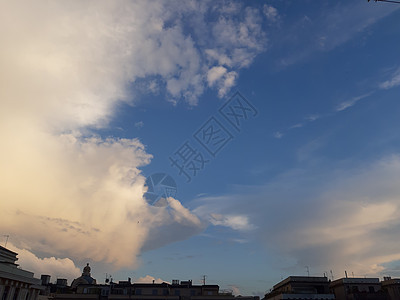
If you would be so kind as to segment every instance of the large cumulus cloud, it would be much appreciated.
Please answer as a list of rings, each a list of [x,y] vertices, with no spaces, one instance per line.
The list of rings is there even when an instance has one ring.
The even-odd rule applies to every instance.
[[[258,22],[262,22],[260,13],[253,9],[246,9],[243,15],[240,4],[191,2],[133,1],[129,2],[81,1],[58,2],[50,1],[14,1],[0,3],[0,100],[0,134],[2,138],[0,153],[0,195],[1,199],[0,231],[10,234],[17,250],[41,254],[41,258],[55,256],[60,258],[89,259],[106,262],[116,267],[135,266],[137,255],[144,249],[152,249],[173,241],[186,238],[202,230],[204,223],[174,199],[169,199],[169,208],[150,208],[143,199],[144,179],[140,172],[140,167],[149,163],[151,158],[139,140],[101,137],[93,133],[93,128],[105,127],[115,115],[115,107],[119,102],[134,104],[136,99],[132,91],[138,78],[150,83],[149,90],[162,89],[171,101],[184,101],[194,106],[204,89],[208,87],[207,74],[214,67],[223,67],[227,74],[236,74],[231,80],[224,74],[210,83],[222,97],[233,85],[239,69],[248,66],[264,48],[265,37]],[[176,232],[173,236],[160,234],[163,228]],[[207,24],[205,15],[211,11],[213,15]],[[185,25],[180,20],[193,20]],[[77,271],[72,263],[71,274]],[[218,38],[224,32],[223,39]]]

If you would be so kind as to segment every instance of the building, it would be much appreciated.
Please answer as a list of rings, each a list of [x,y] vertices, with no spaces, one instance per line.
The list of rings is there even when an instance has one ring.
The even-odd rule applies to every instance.
[[[389,277],[384,277],[384,281],[381,282],[382,288],[382,289],[387,295],[389,300],[396,300],[400,299],[400,279],[392,279]]]
[[[108,284],[96,284],[96,281],[90,277],[90,267],[86,266],[81,276],[73,281],[71,288],[64,293],[54,293],[50,295],[53,300],[91,299],[97,299],[106,300],[110,299],[117,300],[129,299],[144,300],[259,300],[259,297],[255,297],[251,296],[247,297],[234,297],[232,293],[220,292],[218,285],[194,285],[191,280],[185,281],[173,280],[172,283],[132,283],[130,278],[126,281],[120,281],[117,283],[111,282]],[[89,283],[90,279],[93,283]]]
[[[275,285],[270,293],[266,294],[263,300],[279,300],[288,299],[307,300],[311,299],[318,300],[332,300],[336,298],[329,290],[329,280],[325,277],[296,276],[291,276]]]
[[[37,300],[39,293],[42,288],[40,279],[34,278],[34,273],[21,269],[16,263],[18,254],[0,246],[0,300]]]
[[[59,278],[57,278],[55,283],[51,283],[50,280],[50,275],[41,275],[41,279],[43,288],[40,293],[39,300],[43,299],[47,299],[50,295],[58,293],[69,293],[71,288],[68,286],[67,279]]]
[[[231,299],[233,298],[232,294],[219,294],[219,285],[193,285],[191,280],[185,281],[173,280],[172,284],[166,283],[141,283],[125,284],[127,283],[113,285],[110,294],[109,299],[121,299],[120,295],[129,295],[134,296],[133,299],[149,300],[162,299],[169,299],[173,300],[186,299],[206,300],[217,299]]]
[[[379,278],[343,278],[332,281],[330,285],[331,292],[334,293],[337,300],[388,300],[387,294],[382,290],[381,283]]]

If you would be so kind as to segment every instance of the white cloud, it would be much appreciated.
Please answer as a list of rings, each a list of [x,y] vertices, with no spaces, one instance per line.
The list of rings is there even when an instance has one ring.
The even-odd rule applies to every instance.
[[[207,79],[209,86],[213,87],[218,80],[219,80],[226,74],[227,70],[227,69],[221,66],[217,66],[210,69],[207,74]]]
[[[305,125],[301,123],[297,123],[297,124],[290,126],[289,129],[292,129],[301,128]]]
[[[148,207],[152,214],[151,219],[147,219],[145,214],[143,219],[139,217],[144,226],[148,227],[148,232],[147,237],[141,248],[142,251],[151,250],[172,242],[182,240],[188,238],[193,235],[201,232],[206,228],[206,223],[200,219],[196,213],[191,211],[186,208],[177,200],[172,198],[167,198],[169,207]]]
[[[310,122],[312,122],[317,120],[322,117],[320,116],[322,115],[316,114],[310,114],[312,115],[307,115],[309,116],[305,117],[305,121],[306,120]]]
[[[215,65],[215,61],[207,56],[205,42],[212,35],[219,57],[226,56],[230,65],[224,65],[227,71],[215,85],[219,95],[224,95],[233,85],[238,75],[236,71],[249,65],[257,54],[264,50],[265,39],[259,23],[261,16],[255,9],[244,8],[244,14],[236,17],[237,9],[228,10],[204,32],[192,30],[192,34],[188,34],[179,20],[193,17],[200,29],[204,27],[204,16],[211,8],[199,2],[191,2],[183,5],[180,1],[166,3],[161,1],[137,1],[122,4],[102,1],[74,2],[28,2],[9,2],[0,9],[0,42],[1,89],[0,132],[3,139],[0,156],[0,193],[4,199],[0,213],[0,229],[12,236],[16,247],[39,257],[53,257],[42,263],[63,264],[74,271],[70,258],[79,263],[86,260],[100,261],[117,267],[137,265],[137,257],[141,252],[189,237],[202,231],[206,226],[197,216],[182,206],[178,200],[169,199],[169,208],[149,207],[142,197],[145,190],[140,168],[149,163],[151,158],[140,141],[136,139],[103,138],[92,133],[91,128],[106,127],[115,114],[114,109],[119,102],[135,103],[129,92],[138,78],[151,80],[149,87],[152,92],[163,85],[172,101],[185,100],[194,106],[207,84],[207,71]],[[229,217],[224,223],[246,229],[246,220]],[[223,4],[216,4],[217,9],[223,9]]]
[[[194,202],[198,204],[193,211],[196,215],[209,222],[215,226],[222,226],[227,227],[236,231],[243,232],[247,232],[256,229],[256,227],[250,220],[248,215],[235,212],[231,211],[228,209],[224,211],[222,207],[218,204],[225,200],[225,198],[213,197],[201,197]]]
[[[240,11],[233,11],[214,22],[207,23],[204,16],[210,10],[222,10],[225,5],[196,2],[183,4],[179,1],[138,1],[120,4],[101,1],[75,2],[67,4],[60,2],[49,3],[39,2],[34,4],[28,1],[8,3],[1,11],[2,44],[0,64],[3,71],[1,77],[3,84],[0,94],[9,107],[3,114],[11,113],[14,109],[36,114],[58,129],[69,129],[73,124],[77,127],[86,125],[103,126],[112,117],[114,104],[119,101],[133,102],[126,87],[139,78],[152,78],[148,88],[154,92],[156,87],[165,86],[168,94],[177,101],[183,99],[194,105],[206,86],[207,71],[215,64],[207,58],[212,50],[220,57],[226,57],[224,63],[235,71],[250,64],[256,55],[265,49],[265,39],[260,24],[260,15],[255,9],[245,8],[244,17],[236,16]],[[192,22],[187,23],[190,33],[185,33],[179,19],[191,18]],[[206,44],[216,44],[216,49],[207,49]]]
[[[167,281],[163,280],[160,278],[156,278],[150,275],[146,275],[146,276],[138,278],[139,279],[135,280],[135,283],[161,283],[165,282],[170,283]]]
[[[256,228],[246,238],[262,241],[271,252],[295,262],[285,270],[293,273],[304,269],[304,265],[312,265],[314,273],[321,273],[331,269],[335,272],[347,270],[359,275],[378,276],[384,272],[387,264],[400,259],[398,233],[400,222],[397,217],[400,211],[399,188],[397,180],[400,175],[400,156],[389,156],[377,161],[358,167],[334,166],[322,160],[306,169],[294,169],[273,179],[263,186],[241,186],[241,193],[211,198],[199,198],[193,203],[199,205],[195,212],[202,215],[202,209],[212,213],[212,222],[217,225],[229,223],[227,216],[246,216]]]
[[[223,15],[212,25],[211,34],[214,41],[215,47],[211,48],[206,48],[205,52],[208,56],[211,62],[216,62],[220,65],[224,65],[231,68],[238,68],[238,69],[249,66],[257,54],[265,50],[267,46],[267,40],[261,26],[262,18],[258,10],[248,7],[244,9],[244,15],[239,23],[231,16],[227,15]]]
[[[273,23],[276,23],[280,18],[278,11],[276,8],[270,5],[266,4],[264,4],[263,8],[263,12],[267,18],[267,20]]]
[[[368,92],[370,93],[365,94],[355,97],[347,101],[342,102],[337,106],[335,110],[338,112],[343,111],[353,106],[359,101],[370,96],[373,92]]]
[[[218,88],[218,96],[221,97],[225,96],[228,91],[234,86],[236,78],[237,78],[238,74],[235,72],[227,72],[227,69],[221,66],[217,66],[210,69],[207,74],[207,80],[210,87],[212,87],[216,85]]]
[[[254,225],[250,224],[248,217],[243,215],[223,215],[219,214],[211,213],[209,217],[210,222],[214,225],[229,227],[235,230],[244,231],[246,231],[251,230],[255,228]]]
[[[378,86],[382,89],[389,89],[400,85],[400,68],[398,68],[393,74],[391,79],[383,82]]]
[[[139,121],[137,122],[133,125],[137,128],[142,128],[144,126],[144,122],[143,121]]]
[[[76,267],[74,263],[71,259],[67,258],[59,258],[51,257],[39,258],[33,253],[26,249],[20,249],[9,243],[7,248],[19,254],[17,263],[25,270],[34,272],[36,278],[40,278],[41,275],[51,275],[51,282],[53,282],[58,278],[65,278],[71,283],[73,279],[74,279],[80,276],[80,269]]]
[[[395,237],[400,224],[397,217],[400,207],[400,203],[398,199],[399,190],[394,179],[400,172],[400,162],[399,157],[389,157],[361,169],[343,172],[337,172],[340,177],[330,179],[332,184],[326,185],[315,194],[315,200],[304,203],[311,211],[300,210],[304,212],[303,218],[292,214],[289,209],[287,213],[294,217],[293,222],[298,226],[288,231],[286,237],[292,241],[290,246],[281,239],[282,247],[287,246],[291,247],[290,254],[297,258],[299,265],[311,263],[318,267],[331,265],[341,270],[351,270],[358,275],[365,274],[377,276],[385,269],[383,264],[400,259],[399,244]]]
[[[242,294],[240,290],[239,286],[233,285],[229,285],[229,286],[232,290],[233,295],[237,296]]]
[[[236,82],[235,82],[238,75],[237,73],[232,71],[232,72],[227,73],[224,77],[223,83],[221,84],[219,89],[218,92],[218,96],[221,97],[225,96],[230,89],[234,86]]]
[[[283,133],[282,133],[279,131],[278,131],[274,133],[273,136],[278,139],[281,139],[283,137]]]
[[[3,181],[0,185],[0,191],[7,199],[0,214],[0,227],[13,236],[17,247],[26,244],[34,251],[38,251],[60,257],[68,257],[76,259],[90,259],[112,263],[116,265],[133,264],[146,237],[147,229],[129,218],[129,214],[148,218],[152,218],[142,197],[144,190],[144,179],[137,167],[149,162],[150,156],[144,152],[143,147],[138,140],[87,138],[77,137],[71,134],[56,136],[38,132],[33,129],[24,133],[17,129],[11,134],[7,134],[8,142],[3,149],[7,156],[0,157],[4,170],[1,175]],[[122,255],[129,252],[132,255]]]

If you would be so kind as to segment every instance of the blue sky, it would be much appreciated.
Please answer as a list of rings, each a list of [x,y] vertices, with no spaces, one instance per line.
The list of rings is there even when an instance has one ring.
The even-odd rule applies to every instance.
[[[399,96],[400,76],[399,5],[361,1],[272,1],[129,2],[122,5],[104,2],[71,3],[7,4],[8,16],[2,9],[2,51],[1,131],[4,137],[0,191],[2,196],[1,233],[10,235],[10,245],[20,254],[21,266],[36,272],[74,278],[87,261],[91,262],[94,277],[101,282],[107,272],[117,280],[192,279],[198,284],[204,274],[209,282],[243,295],[261,295],[281,279],[291,275],[307,275],[306,265],[313,276],[332,272],[335,278],[343,277],[345,270],[358,276],[400,276],[399,225],[398,217],[400,206],[398,180],[400,173]],[[144,198],[145,178],[155,173],[167,173],[176,180],[177,194],[167,207],[150,207]],[[169,160],[187,141],[206,163],[189,181]],[[227,143],[212,157],[194,138],[211,119],[224,127]],[[253,110],[241,121],[239,131],[222,116],[219,110],[242,95]]]

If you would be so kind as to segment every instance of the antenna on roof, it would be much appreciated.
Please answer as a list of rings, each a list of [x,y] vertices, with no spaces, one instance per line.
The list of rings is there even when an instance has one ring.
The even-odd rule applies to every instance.
[[[330,275],[331,273],[332,282],[334,279],[333,272],[334,271],[330,270]]]
[[[204,275],[203,276],[203,280],[202,278],[203,285],[206,285],[206,277],[208,276]]]
[[[310,266],[305,266],[305,267],[307,270],[308,278],[310,276],[309,267]]]
[[[9,236],[10,235],[4,235],[5,238],[6,236],[5,246],[4,247],[6,248],[8,242]]]

